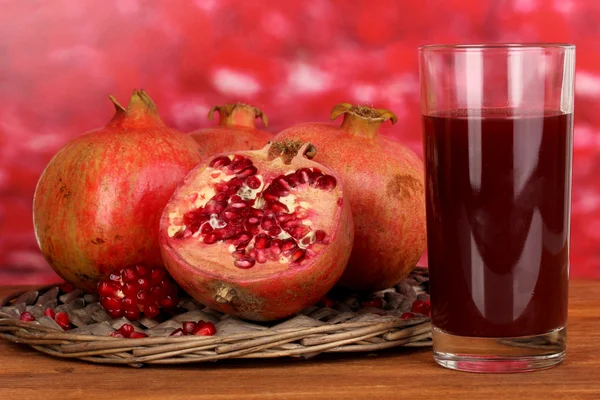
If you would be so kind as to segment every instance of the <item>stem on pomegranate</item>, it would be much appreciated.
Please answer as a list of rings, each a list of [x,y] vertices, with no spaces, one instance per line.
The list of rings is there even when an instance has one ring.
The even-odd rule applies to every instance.
[[[260,117],[266,128],[268,125],[268,116],[261,110],[253,106],[241,103],[234,104],[228,104],[221,106],[213,106],[208,113],[208,118],[212,121],[215,110],[219,112],[219,125],[226,126],[241,126],[249,128],[255,128],[255,119]]]
[[[369,138],[373,138],[377,135],[379,127],[381,123],[390,120],[394,125],[397,121],[397,117],[392,111],[385,109],[376,109],[366,106],[354,105],[347,103],[340,103],[333,108],[330,116],[330,120],[334,120],[343,114],[344,118],[340,128],[355,136]]]

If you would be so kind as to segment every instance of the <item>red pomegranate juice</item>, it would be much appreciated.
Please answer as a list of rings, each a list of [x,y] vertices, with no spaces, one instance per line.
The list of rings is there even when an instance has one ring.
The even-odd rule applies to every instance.
[[[468,110],[457,110],[423,118],[426,166],[428,249],[431,282],[432,318],[435,327],[453,335],[483,337],[512,337],[541,334],[566,325],[567,314],[572,126],[572,114],[549,112],[535,114],[511,110],[484,109],[475,116]]]

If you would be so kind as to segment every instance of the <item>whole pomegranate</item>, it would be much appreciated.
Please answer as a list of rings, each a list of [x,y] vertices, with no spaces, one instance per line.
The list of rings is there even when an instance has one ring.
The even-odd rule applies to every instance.
[[[126,110],[111,96],[116,108],[116,114],[105,127],[91,131],[69,142],[53,157],[40,178],[34,195],[33,216],[36,237],[40,248],[47,261],[60,276],[77,287],[91,291],[95,290],[98,281],[132,264],[162,265],[158,235],[159,220],[163,209],[178,183],[202,158],[196,143],[189,137],[164,125],[157,113],[156,107],[146,92],[134,90]]]
[[[242,150],[254,150],[263,148],[274,136],[272,133],[256,129],[255,123],[255,119],[260,117],[264,125],[268,127],[268,118],[260,109],[246,104],[238,103],[234,104],[227,104],[223,106],[213,106],[209,112],[208,118],[212,120],[215,111],[219,112],[219,126],[201,129],[191,133],[190,134],[197,142],[207,155],[212,155],[226,152]]]
[[[390,287],[408,275],[423,253],[426,242],[426,231],[423,163],[416,154],[393,139],[378,135],[378,129],[381,123],[389,119],[395,124],[397,118],[391,111],[347,104],[339,104],[333,108],[331,115],[332,120],[343,114],[344,118],[341,127],[323,123],[306,123],[289,128],[279,133],[274,140],[295,139],[313,143],[320,151],[315,160],[329,166],[340,175],[346,187],[347,194],[350,201],[356,230],[354,244],[349,263],[339,285],[362,291],[376,291]]]
[[[290,142],[269,144],[263,150],[226,153],[212,157],[189,173],[167,205],[161,218],[160,237],[164,260],[171,275],[187,293],[206,305],[231,315],[254,320],[272,320],[289,316],[315,303],[332,288],[342,274],[348,260],[352,245],[354,229],[349,204],[345,199],[341,181],[331,170],[309,159],[316,151],[313,145]]]

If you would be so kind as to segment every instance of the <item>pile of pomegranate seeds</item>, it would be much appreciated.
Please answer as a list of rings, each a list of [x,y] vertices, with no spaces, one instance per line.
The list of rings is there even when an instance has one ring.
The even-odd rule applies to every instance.
[[[173,331],[169,336],[182,336],[186,335],[209,336],[213,336],[216,332],[216,326],[211,322],[206,322],[201,320],[197,322],[191,321],[185,321],[182,328],[179,328]]]
[[[43,315],[52,318],[63,330],[67,330],[71,329],[71,325],[67,312],[61,312],[57,313],[51,308],[46,308]],[[22,321],[30,322],[37,321],[35,317],[31,312],[27,312],[27,311],[20,314],[19,319]]]
[[[194,237],[209,245],[223,242],[228,244],[236,267],[244,269],[253,267],[257,263],[272,261],[299,263],[315,254],[311,248],[313,243],[326,243],[326,231],[312,229],[307,206],[301,201],[296,205],[296,190],[310,187],[325,191],[331,191],[336,187],[337,181],[333,176],[324,174],[317,168],[302,168],[284,175],[277,176],[267,184],[251,160],[240,155],[230,156],[220,156],[210,161],[212,184],[198,193],[191,193],[188,199],[195,207],[183,215],[179,224],[172,223],[169,235],[175,238],[185,238]]]
[[[177,291],[177,286],[163,267],[148,268],[142,265],[138,265],[124,269],[118,274],[111,274],[107,280],[101,281],[98,285],[98,293],[100,297],[100,303],[106,311],[108,315],[114,318],[126,317],[130,320],[138,320],[143,312],[147,318],[155,318],[159,313],[161,308],[169,309],[174,307],[178,304]]]
[[[129,324],[123,324],[119,329],[115,331],[110,334],[111,337],[120,338],[144,338],[149,336],[143,332],[139,332],[135,331],[135,329],[133,325]]]

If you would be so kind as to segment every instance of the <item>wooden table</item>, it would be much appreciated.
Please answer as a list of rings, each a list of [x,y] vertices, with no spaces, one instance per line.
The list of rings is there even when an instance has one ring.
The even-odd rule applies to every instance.
[[[280,359],[265,361],[235,360],[225,362],[167,367],[148,366],[139,369],[123,366],[105,366],[52,358],[24,346],[0,340],[0,400],[53,399],[101,399],[105,400],[156,399],[269,399],[273,398],[288,399],[459,399],[463,400],[492,399],[571,399],[600,399],[600,281],[572,281],[571,286],[568,349],[567,359],[559,368],[527,374],[485,375],[454,372],[439,367],[433,362],[430,349],[424,350],[397,349],[373,354],[335,355],[321,355],[312,360]],[[10,288],[0,288],[0,297],[14,290]]]

